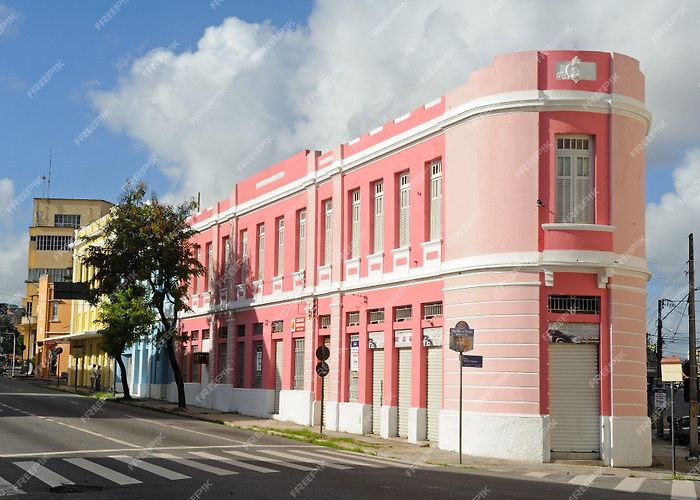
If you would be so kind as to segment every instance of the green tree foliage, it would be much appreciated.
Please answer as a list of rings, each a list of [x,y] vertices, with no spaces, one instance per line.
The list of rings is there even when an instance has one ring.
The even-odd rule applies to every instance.
[[[0,314],[0,352],[7,354],[11,354],[13,351],[13,334],[14,332],[17,343],[17,351],[18,357],[21,353],[20,346],[22,342],[22,339],[17,330],[12,316]]]
[[[195,202],[186,202],[175,206],[163,203],[153,193],[148,199],[146,184],[140,183],[135,187],[127,186],[118,204],[100,232],[87,240],[94,243],[86,248],[85,264],[96,269],[90,284],[90,300],[94,305],[102,299],[130,286],[135,287],[146,285],[146,302],[156,313],[160,325],[155,341],[165,346],[178,392],[178,405],[184,408],[186,404],[182,372],[176,357],[177,324],[180,313],[189,310],[187,299],[188,284],[193,276],[203,274],[203,268],[196,258],[191,238],[197,233],[186,223],[196,206]]]
[[[126,287],[118,290],[107,299],[102,300],[97,319],[102,327],[99,331],[101,335],[101,347],[107,354],[115,359],[120,368],[124,399],[131,400],[128,383],[128,379],[125,366],[122,359],[122,354],[126,348],[142,338],[147,337],[156,322],[156,316],[147,299],[144,288],[127,285]]]

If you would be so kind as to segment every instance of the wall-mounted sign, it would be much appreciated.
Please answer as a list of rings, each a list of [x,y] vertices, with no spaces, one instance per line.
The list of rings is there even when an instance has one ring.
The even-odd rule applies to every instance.
[[[262,371],[263,348],[262,344],[261,343],[256,346],[256,354],[255,361],[256,373],[261,375]]]
[[[483,368],[483,356],[469,355],[462,355],[462,366],[469,368]]]
[[[294,333],[300,333],[305,332],[305,317],[301,316],[299,317],[293,318],[291,321],[291,332]]]
[[[209,357],[209,353],[207,352],[194,352],[196,353],[192,353],[193,357],[193,362],[196,364],[208,364]]]
[[[406,330],[398,330],[394,331],[394,344],[396,348],[402,348],[411,347],[412,339],[412,330],[408,329]]]
[[[441,328],[424,328],[423,331],[423,345],[426,347],[431,347],[442,346],[443,342],[442,343],[443,331]]]
[[[368,332],[368,345],[370,349],[384,349],[384,331],[380,332]]]
[[[595,323],[552,322],[548,323],[548,338],[551,343],[572,343],[576,344],[595,343],[599,343],[600,335],[600,329],[599,324]]]
[[[350,370],[355,372],[359,370],[359,335],[350,335]]]
[[[667,382],[679,382],[683,380],[682,363],[680,357],[674,356],[661,358],[661,371],[662,381]]]

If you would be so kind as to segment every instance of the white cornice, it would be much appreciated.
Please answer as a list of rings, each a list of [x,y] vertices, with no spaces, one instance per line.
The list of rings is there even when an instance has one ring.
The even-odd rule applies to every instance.
[[[344,159],[337,159],[328,165],[303,177],[205,220],[192,225],[194,229],[201,231],[237,215],[242,215],[284,198],[297,194],[312,184],[318,184],[325,181],[338,172],[345,172],[399,151],[418,142],[426,140],[454,126],[471,119],[493,114],[519,112],[572,111],[624,115],[642,122],[648,133],[651,122],[651,115],[642,101],[620,94],[603,94],[595,92],[558,90],[523,90],[494,94],[474,99],[463,104],[447,110],[441,115],[389,138]]]

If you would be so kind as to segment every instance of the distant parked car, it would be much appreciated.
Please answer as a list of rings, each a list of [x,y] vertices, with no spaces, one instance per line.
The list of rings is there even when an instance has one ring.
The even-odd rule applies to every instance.
[[[677,429],[677,435],[678,443],[683,444],[689,444],[690,416],[684,416],[679,419],[679,423]],[[700,443],[700,415],[697,419],[698,433],[699,438],[698,440]]]

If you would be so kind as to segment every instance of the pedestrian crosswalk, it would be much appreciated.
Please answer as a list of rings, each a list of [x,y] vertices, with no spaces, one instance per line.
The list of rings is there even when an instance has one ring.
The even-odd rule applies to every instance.
[[[399,462],[340,452],[312,446],[297,447],[269,448],[232,447],[228,449],[219,449],[214,452],[194,450],[168,450],[169,452],[154,452],[137,456],[123,455],[113,455],[96,457],[38,458],[34,460],[13,461],[0,467],[0,497],[24,494],[29,491],[47,487],[52,488],[85,483],[123,486],[138,485],[150,481],[174,481],[192,479],[194,472],[224,476],[229,476],[242,473],[265,474],[294,471],[308,472],[325,467],[341,470],[366,467],[372,469],[398,467],[404,468],[410,466]]]

